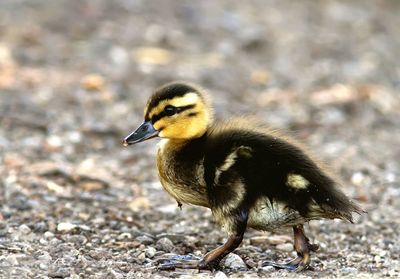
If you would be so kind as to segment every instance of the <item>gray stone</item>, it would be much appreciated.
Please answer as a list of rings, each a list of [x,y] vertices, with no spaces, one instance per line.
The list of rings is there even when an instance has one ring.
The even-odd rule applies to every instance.
[[[77,227],[77,225],[70,223],[66,222],[62,222],[57,225],[57,231],[61,232],[66,233],[70,232],[76,229]]]
[[[20,233],[25,234],[25,235],[30,233],[31,231],[31,230],[27,225],[23,224],[18,227],[20,228],[18,228]]]
[[[293,244],[289,243],[284,243],[277,245],[276,248],[281,251],[289,252],[293,251]]]
[[[53,238],[54,236],[54,234],[52,232],[48,231],[47,230],[44,234],[44,237],[47,239]]]
[[[118,240],[131,239],[132,237],[131,233],[125,232],[123,233],[121,233],[117,238]]]
[[[154,239],[146,235],[143,235],[139,236],[135,239],[137,240],[141,243],[145,245],[148,245],[154,243]]]
[[[214,278],[217,279],[227,279],[228,277],[224,272],[220,271],[219,271],[215,274]]]
[[[43,270],[48,270],[48,265],[44,263],[40,263],[39,266],[40,269]]]
[[[49,244],[47,243],[49,243],[47,239],[41,238],[40,237],[39,242],[40,244],[45,246]]]
[[[272,266],[265,266],[260,269],[264,272],[271,273],[269,272],[274,272],[276,269]]]
[[[346,268],[342,268],[341,271],[343,273],[350,274],[357,273],[358,269],[357,271],[357,268],[351,267],[344,267]]]
[[[159,250],[162,250],[166,252],[170,252],[174,249],[174,245],[173,243],[169,238],[163,237],[157,241],[156,246]]]
[[[225,267],[230,269],[239,270],[246,270],[247,268],[246,264],[244,262],[241,257],[236,254],[232,253],[230,253],[226,258],[224,264]]]
[[[112,269],[111,270],[110,268],[109,273],[111,276],[111,278],[118,279],[123,279],[124,277],[124,275],[123,274],[116,271]]]
[[[52,258],[49,253],[44,251],[45,252],[41,252],[43,253],[37,257],[39,261],[48,262],[49,262],[53,259]]]
[[[183,234],[166,233],[161,233],[156,236],[158,240],[165,237],[169,239],[174,242],[182,242],[186,240],[186,236]]]
[[[156,253],[156,249],[153,247],[148,247],[145,251],[145,253],[148,258],[152,258],[154,257]]]

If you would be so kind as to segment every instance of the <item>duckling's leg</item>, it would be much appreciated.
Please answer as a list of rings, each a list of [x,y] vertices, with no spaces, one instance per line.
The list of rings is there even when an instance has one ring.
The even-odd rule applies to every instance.
[[[239,246],[242,241],[244,232],[243,234],[237,235],[230,235],[227,240],[224,244],[206,254],[200,261],[196,257],[188,255],[189,256],[175,256],[171,258],[167,259],[168,258],[159,259],[160,264],[157,268],[164,270],[174,270],[175,268],[186,269],[193,269],[206,270],[204,269],[212,270],[217,268],[221,260],[227,255]]]
[[[200,262],[199,261],[198,268],[201,269],[213,269],[217,267],[218,267],[220,261],[227,255],[238,247],[242,241],[244,232],[238,234],[230,235],[227,240],[224,244],[220,246],[206,254]]]
[[[224,244],[209,252],[199,261],[197,261],[192,257],[181,257],[168,260],[169,259],[161,259],[166,262],[159,265],[157,268],[167,270],[172,270],[176,268],[187,269],[193,269],[198,268],[199,270],[206,269],[212,270],[218,267],[220,261],[227,255],[234,250],[241,244],[247,225],[248,212],[243,210],[238,210],[236,215],[231,214],[236,217],[232,219],[235,224],[232,228],[232,233],[230,233],[227,240]]]
[[[220,261],[227,255],[238,247],[241,243],[245,232],[247,227],[248,214],[248,210],[241,207],[237,207],[239,208],[231,210],[229,214],[225,215],[226,224],[230,224],[229,227],[230,234],[226,242],[222,245],[213,250],[206,254],[203,258],[199,263],[198,268],[201,269],[213,269],[218,266]]]
[[[270,265],[280,269],[286,269],[298,272],[307,269],[313,269],[309,266],[310,264],[310,252],[312,251],[314,252],[318,250],[319,246],[315,244],[310,244],[309,239],[305,236],[304,232],[303,225],[297,225],[293,227],[294,237],[294,247],[297,253],[298,257],[287,263],[282,264],[271,262],[265,262],[264,265]]]

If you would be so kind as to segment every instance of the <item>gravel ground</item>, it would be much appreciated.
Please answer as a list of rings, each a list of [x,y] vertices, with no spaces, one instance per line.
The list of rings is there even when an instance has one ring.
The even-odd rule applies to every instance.
[[[244,277],[248,278],[305,277],[400,277],[400,144],[400,67],[398,59],[400,55],[400,1],[310,1],[183,1],[99,0],[93,1],[1,0],[0,8],[0,278],[79,278]],[[274,234],[249,230],[242,245],[223,264],[220,272],[188,270],[160,271],[155,268],[160,259],[177,254],[191,254],[200,256],[223,242],[226,236],[215,223],[208,209],[185,206],[181,211],[162,189],[158,181],[154,163],[156,140],[130,148],[122,148],[121,139],[141,122],[143,107],[152,89],[164,82],[178,79],[199,83],[211,91],[218,117],[246,113],[255,114],[276,127],[288,130],[306,143],[341,176],[346,194],[359,202],[369,213],[356,217],[354,224],[337,221],[314,221],[306,226],[309,238],[322,247],[313,257],[315,270],[297,274],[261,266],[264,260],[283,261],[294,256],[290,232]]]

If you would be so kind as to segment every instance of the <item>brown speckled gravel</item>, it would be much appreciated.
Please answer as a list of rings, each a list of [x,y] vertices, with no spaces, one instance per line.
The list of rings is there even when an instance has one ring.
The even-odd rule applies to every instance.
[[[400,30],[400,1],[307,1],[183,1],[99,0],[95,1],[1,0],[0,8],[0,278],[225,278],[229,277],[264,278],[331,278],[340,277],[355,278],[400,277],[400,144]],[[143,107],[151,91],[161,83],[177,79],[195,82],[210,90],[218,117],[251,113],[279,128],[289,130],[307,144],[343,178],[344,191],[359,202],[369,213],[356,217],[354,224],[337,221],[315,221],[305,226],[309,238],[321,247],[312,257],[314,270],[296,274],[261,265],[266,260],[284,261],[296,256],[291,247],[291,231],[273,234],[249,230],[240,246],[218,272],[190,270],[160,271],[155,267],[164,258],[185,254],[200,257],[224,241],[225,235],[215,223],[207,209],[184,206],[181,211],[160,187],[155,168],[156,139],[131,148],[122,147],[121,139],[141,122]]]

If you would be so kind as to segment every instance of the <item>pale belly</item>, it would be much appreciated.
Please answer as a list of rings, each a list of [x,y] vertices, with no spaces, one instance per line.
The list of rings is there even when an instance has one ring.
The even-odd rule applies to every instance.
[[[277,202],[273,202],[272,205],[268,198],[263,197],[258,200],[255,205],[250,211],[248,221],[248,227],[250,227],[258,230],[271,231],[275,231],[289,227],[309,221],[303,217],[296,211],[288,208],[285,204]]]

